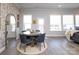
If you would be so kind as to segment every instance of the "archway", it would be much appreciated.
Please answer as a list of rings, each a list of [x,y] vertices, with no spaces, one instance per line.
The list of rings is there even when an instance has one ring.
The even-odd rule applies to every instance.
[[[14,15],[13,14],[9,14],[6,16],[5,25],[5,44],[6,48],[8,48],[8,44],[10,39],[13,40],[11,39],[16,40],[16,19]]]

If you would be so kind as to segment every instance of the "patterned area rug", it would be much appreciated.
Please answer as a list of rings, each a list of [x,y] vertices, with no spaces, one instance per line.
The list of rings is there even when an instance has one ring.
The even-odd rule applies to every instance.
[[[40,46],[33,46],[35,47],[28,46],[26,47],[26,51],[25,53],[23,48],[19,48],[20,46],[20,42],[17,46],[17,49],[20,53],[30,55],[34,55],[42,53],[47,49],[47,43],[45,43],[45,48],[43,44],[41,45],[41,49],[40,51]]]

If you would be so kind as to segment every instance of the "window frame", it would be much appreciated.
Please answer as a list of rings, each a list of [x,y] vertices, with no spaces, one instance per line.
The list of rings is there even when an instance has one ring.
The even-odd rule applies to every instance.
[[[44,23],[45,25],[44,20],[45,22],[44,18],[38,18],[38,29],[42,32],[44,32]],[[39,21],[40,19],[43,20],[43,24],[39,24]],[[39,29],[42,28],[42,31]]]
[[[70,30],[74,30],[75,29],[74,25],[75,27],[74,21],[75,23],[74,18],[75,15],[74,14],[63,14],[62,17],[62,25],[63,31]],[[74,29],[69,28],[71,29],[64,29],[64,24],[63,20],[64,22],[63,17],[65,15],[72,15],[73,19],[73,26],[72,24],[73,28]]]
[[[79,25],[77,26],[76,21],[76,16],[79,16],[79,14],[75,14],[75,22],[74,20],[75,24],[75,27],[78,27],[79,27]]]
[[[32,27],[32,15],[30,14],[24,14],[23,17],[23,30],[28,30],[26,29],[25,28],[25,24],[30,24],[31,26],[31,27],[27,29],[31,29]],[[25,15],[31,16],[31,22],[29,23],[24,23],[24,16],[27,16]]]
[[[50,25],[49,30],[52,31],[57,31],[55,32],[60,31],[62,31],[62,15],[60,14],[52,14],[48,17],[51,17],[51,15],[58,16],[59,16],[61,21],[60,22],[61,25],[59,25],[60,29],[61,30],[54,30],[56,29],[51,30],[51,27],[53,27],[53,24],[51,25],[49,20],[49,27]],[[54,27],[57,26],[56,23]],[[51,19],[50,18],[50,20],[51,20]]]
[[[11,15],[10,17],[10,24],[12,28],[11,29],[12,32],[15,32],[16,30],[16,20],[14,15]],[[12,21],[11,18],[12,16],[14,19],[14,23],[11,22]]]

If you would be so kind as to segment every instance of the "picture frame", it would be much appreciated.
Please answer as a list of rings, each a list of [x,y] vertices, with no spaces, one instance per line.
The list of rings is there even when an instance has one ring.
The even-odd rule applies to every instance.
[[[33,19],[32,22],[32,24],[37,24],[37,20],[35,19]]]
[[[17,15],[17,27],[19,27],[19,15]]]

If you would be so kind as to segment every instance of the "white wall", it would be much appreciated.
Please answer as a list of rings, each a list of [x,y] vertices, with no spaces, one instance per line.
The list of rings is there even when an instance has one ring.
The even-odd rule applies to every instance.
[[[62,14],[60,15],[65,14],[74,14],[79,13],[78,10],[79,9],[25,9],[23,10],[22,8],[21,13],[22,13],[21,16],[20,23],[21,21],[20,27],[21,30],[20,31],[23,29],[21,27],[23,27],[22,24],[21,20],[22,21],[23,20],[22,15],[27,14],[31,14],[34,20],[35,19],[40,18],[44,18],[45,22],[45,31],[46,35],[51,35],[55,36],[56,35],[57,36],[58,35],[62,36],[60,35],[64,35],[64,31],[52,31],[52,33],[49,29],[49,19],[50,21],[49,15],[52,14]],[[27,19],[27,21],[28,21],[28,20]]]

